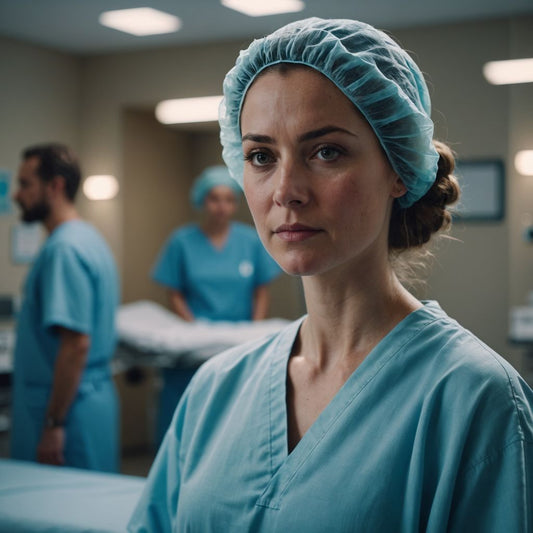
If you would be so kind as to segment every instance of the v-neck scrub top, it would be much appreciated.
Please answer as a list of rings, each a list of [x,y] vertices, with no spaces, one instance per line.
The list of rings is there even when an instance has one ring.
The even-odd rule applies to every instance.
[[[287,362],[302,319],[272,337],[237,347],[209,361],[198,371],[181,400],[150,473],[142,497],[129,523],[129,532],[304,532],[309,533],[376,532],[531,532],[533,527],[533,392],[507,362],[444,313],[436,303],[429,302],[406,317],[370,352],[288,455],[286,394]]]
[[[281,273],[280,268],[268,254],[264,248],[254,228],[245,224],[235,222],[231,224],[227,241],[221,249],[215,247],[197,224],[191,224],[174,231],[165,244],[152,271],[152,278],[158,283],[181,292],[195,318],[224,321],[243,321],[252,319],[254,289],[271,281]]]

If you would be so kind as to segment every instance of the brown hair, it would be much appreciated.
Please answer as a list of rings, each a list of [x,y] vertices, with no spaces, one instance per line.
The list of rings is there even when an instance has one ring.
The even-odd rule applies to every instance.
[[[459,184],[453,173],[455,165],[455,159],[452,150],[444,143],[437,141],[433,141],[439,155],[437,174],[436,180],[428,192],[420,199],[408,208],[403,209],[394,204],[389,227],[389,245],[390,261],[397,276],[404,285],[416,292],[425,290],[425,280],[432,265],[433,251],[428,244],[433,235],[451,228],[452,214],[449,206],[458,201],[460,194]]]
[[[59,175],[63,177],[65,181],[65,194],[70,201],[74,201],[81,179],[81,172],[77,158],[73,151],[65,145],[58,143],[49,143],[31,146],[23,150],[21,159],[26,160],[33,157],[39,157],[39,165],[37,172],[41,179],[46,182],[51,181],[55,176]]]
[[[451,224],[451,214],[448,206],[456,203],[460,195],[460,190],[458,182],[453,173],[455,165],[455,159],[452,151],[447,145],[439,141],[433,141],[439,156],[437,175],[434,183],[427,193],[410,207],[404,208],[394,205],[389,227],[389,249],[396,253],[415,248],[419,248],[428,242],[433,234],[449,228]]]

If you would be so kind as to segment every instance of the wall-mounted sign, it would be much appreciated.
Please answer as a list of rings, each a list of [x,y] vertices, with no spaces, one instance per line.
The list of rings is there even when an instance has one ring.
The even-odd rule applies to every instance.
[[[12,226],[11,241],[11,254],[12,262],[16,264],[27,264],[32,262],[35,258],[41,246],[43,239],[43,233],[40,223],[21,223]]]
[[[12,212],[12,205],[10,193],[11,173],[10,171],[4,169],[0,169],[0,215],[8,214]]]
[[[502,221],[505,214],[505,191],[504,166],[502,160],[481,160],[479,161],[458,161],[456,171],[461,187],[461,195],[459,203],[455,210],[459,220],[468,221]]]

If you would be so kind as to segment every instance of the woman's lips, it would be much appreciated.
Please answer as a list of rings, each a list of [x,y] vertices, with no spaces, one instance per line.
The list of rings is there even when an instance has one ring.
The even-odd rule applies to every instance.
[[[308,239],[316,235],[322,230],[300,224],[285,224],[280,226],[274,230],[275,235],[285,242],[300,242]]]

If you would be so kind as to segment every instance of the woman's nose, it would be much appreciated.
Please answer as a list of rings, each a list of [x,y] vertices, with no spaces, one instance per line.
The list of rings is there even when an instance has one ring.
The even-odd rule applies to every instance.
[[[273,199],[278,206],[291,207],[303,206],[307,204],[310,196],[309,185],[304,167],[291,162],[281,164],[277,171],[278,173]]]

